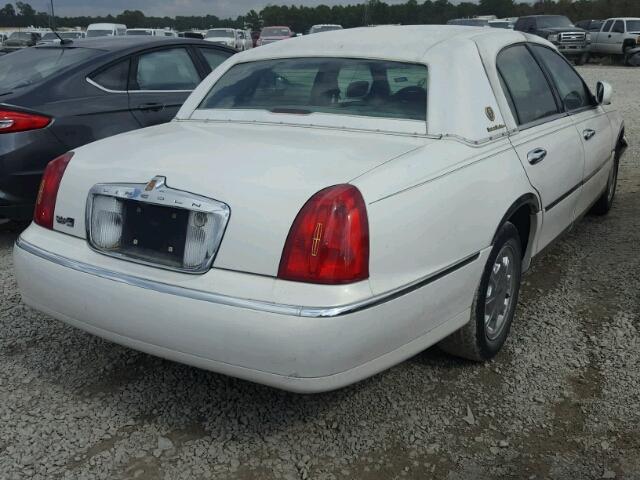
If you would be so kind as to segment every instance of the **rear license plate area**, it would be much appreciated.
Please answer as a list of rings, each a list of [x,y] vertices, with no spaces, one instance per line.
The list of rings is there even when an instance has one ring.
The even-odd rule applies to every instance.
[[[120,252],[128,256],[155,263],[159,262],[169,266],[181,267],[184,254],[189,214],[188,210],[173,208],[130,200],[123,200],[123,214],[124,221]]]

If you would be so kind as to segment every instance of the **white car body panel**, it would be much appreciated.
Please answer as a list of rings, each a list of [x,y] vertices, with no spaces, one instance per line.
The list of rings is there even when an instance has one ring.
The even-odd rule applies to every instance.
[[[506,30],[463,27],[382,27],[331,32],[293,39],[235,55],[211,73],[187,100],[174,122],[105,139],[77,149],[63,176],[54,215],[75,221],[54,222],[53,232],[34,224],[21,235],[14,253],[18,281],[26,303],[63,321],[113,341],[178,361],[297,392],[313,392],[338,388],[371,375],[433,345],[469,321],[472,302],[500,225],[518,209],[529,217],[523,262],[525,271],[531,258],[571,225],[604,191],[623,126],[619,113],[601,106],[555,116],[533,126],[518,126],[501,86],[495,63],[498,53],[509,45],[526,42],[550,46],[544,39]],[[262,59],[323,56],[371,59],[371,51],[381,59],[428,65],[428,122],[329,114],[292,115],[253,110],[201,110],[197,108],[213,84],[234,64]],[[145,184],[156,176],[166,177],[166,186],[223,202],[230,207],[230,219],[211,269],[196,276],[109,257],[92,249],[86,240],[85,207],[89,190],[98,183]],[[366,204],[370,239],[369,278],[347,285],[321,285],[277,279],[280,258],[290,227],[305,202],[319,190],[344,182],[357,186]],[[529,151],[544,147],[548,158],[534,166],[527,162]],[[598,132],[589,139],[582,137],[589,128]]]

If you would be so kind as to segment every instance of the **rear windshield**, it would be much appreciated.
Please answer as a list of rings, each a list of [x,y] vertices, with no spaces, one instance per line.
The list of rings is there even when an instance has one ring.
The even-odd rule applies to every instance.
[[[58,38],[55,33],[46,33],[42,38],[42,40],[47,40],[56,39]]]
[[[264,36],[287,36],[291,35],[291,33],[290,29],[286,28],[278,27],[266,27],[261,31],[261,35]]]
[[[640,20],[627,20],[627,32],[640,32]]]
[[[127,30],[126,33],[127,36],[151,36],[152,32],[149,30]]]
[[[251,62],[235,65],[220,78],[200,105],[200,109],[253,109],[284,113],[306,114],[319,113],[418,120],[426,120],[427,92],[427,69],[425,65],[376,60],[333,58],[294,58]]]
[[[234,32],[229,30],[219,30],[213,29],[215,30],[211,30],[207,31],[206,37],[209,38],[234,38]]]
[[[73,39],[80,38],[82,37],[82,33],[80,32],[63,32],[59,34],[61,38],[68,39]]]
[[[99,53],[99,51],[89,49],[73,48],[57,48],[37,47],[22,50],[0,57],[0,92],[5,94],[16,89],[35,84],[70,66],[83,61]]]
[[[86,34],[87,37],[95,37],[108,36],[112,36],[114,31],[110,30],[88,30]]]

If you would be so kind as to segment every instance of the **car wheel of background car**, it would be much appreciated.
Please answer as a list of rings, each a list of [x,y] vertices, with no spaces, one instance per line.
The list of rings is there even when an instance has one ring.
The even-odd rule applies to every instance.
[[[623,65],[626,66],[631,66],[630,59],[630,51],[633,49],[629,47],[625,47],[623,50]]]
[[[598,215],[606,215],[611,208],[614,200],[617,187],[617,182],[619,166],[619,160],[615,159],[609,175],[606,189],[591,209],[591,213]]]
[[[588,62],[589,58],[589,53],[587,52],[577,57],[576,57],[574,61],[575,65],[577,66],[581,66]]]
[[[579,55],[573,59],[573,63],[579,67],[580,66],[585,64],[587,60],[587,53],[583,53],[582,55]]]
[[[493,358],[500,350],[506,341],[515,313],[519,293],[522,267],[522,250],[520,237],[517,229],[512,223],[506,222],[500,229],[484,270],[471,309],[471,319],[465,326],[442,341],[439,345],[444,351],[470,360],[483,361]]]

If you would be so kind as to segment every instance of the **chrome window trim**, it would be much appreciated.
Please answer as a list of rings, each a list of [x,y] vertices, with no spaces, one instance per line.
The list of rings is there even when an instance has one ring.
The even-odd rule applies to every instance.
[[[183,191],[170,188],[166,185],[164,177],[155,177],[154,180],[161,179],[160,187],[146,190],[148,184],[96,184],[89,191],[86,202],[85,217],[85,229],[87,242],[90,248],[98,253],[130,262],[177,272],[191,274],[201,274],[211,269],[226,230],[231,211],[228,205],[220,201]],[[93,207],[93,200],[96,195],[108,196],[126,200],[135,200],[139,202],[191,211],[201,212],[215,215],[222,226],[212,240],[212,251],[200,267],[191,269],[175,267],[141,259],[118,252],[113,252],[102,249],[94,245],[91,232],[91,223]]]
[[[157,292],[215,304],[275,314],[309,318],[330,318],[350,314],[380,305],[403,296],[440,279],[470,264],[479,259],[480,252],[470,255],[451,265],[410,283],[380,294],[358,301],[343,305],[318,307],[293,305],[231,296],[169,284],[119,272],[85,263],[45,250],[26,241],[19,237],[15,245],[19,248],[44,260],[49,261],[60,266],[101,278]]]
[[[112,90],[102,86],[87,76],[85,79],[88,83],[97,88],[103,91],[108,93],[125,94],[133,94],[156,93],[191,93],[194,89],[188,90]]]

